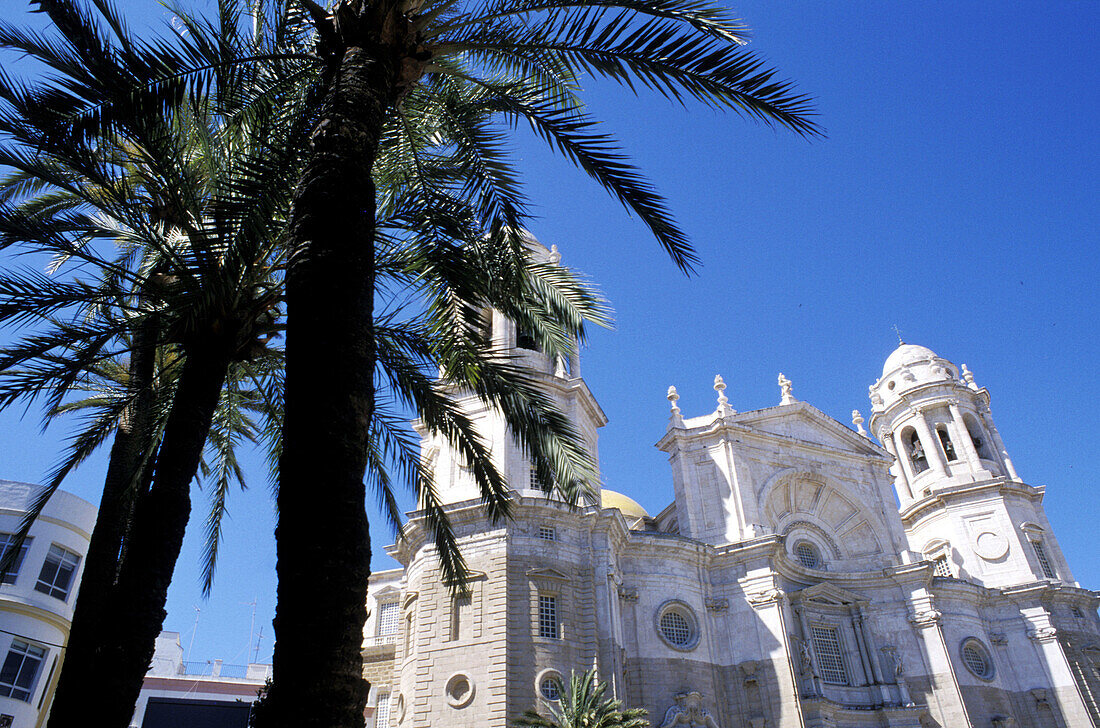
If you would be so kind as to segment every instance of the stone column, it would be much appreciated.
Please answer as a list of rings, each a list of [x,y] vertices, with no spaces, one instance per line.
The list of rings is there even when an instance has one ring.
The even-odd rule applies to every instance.
[[[946,462],[939,439],[931,430],[922,412],[918,410],[914,419],[914,425],[923,444],[930,468],[935,471],[942,477],[948,477]]]
[[[1003,464],[1008,475],[1014,481],[1021,482],[997,429],[993,423],[990,409],[986,408],[981,413],[986,427],[990,434],[994,445],[1003,462]]]
[[[906,467],[906,463],[901,462],[904,458],[899,456],[894,432],[888,432],[883,434],[882,441],[884,447],[894,459],[898,471],[897,476],[897,480],[900,486],[900,491],[899,495],[906,495],[910,501],[914,498],[909,481],[909,476]]]
[[[960,409],[956,401],[950,401],[948,407],[952,420],[954,435],[965,453],[966,458],[972,472],[976,474],[982,468],[979,456],[971,438]]]

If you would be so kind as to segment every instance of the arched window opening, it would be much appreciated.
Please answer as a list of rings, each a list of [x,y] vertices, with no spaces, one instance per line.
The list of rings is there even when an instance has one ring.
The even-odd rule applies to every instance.
[[[795,546],[795,555],[801,565],[810,569],[820,569],[822,564],[822,560],[818,549],[812,544],[806,541],[802,541]]]
[[[540,350],[536,340],[532,332],[517,327],[516,342],[516,348],[538,352]]]
[[[938,425],[936,431],[944,451],[946,458],[949,462],[958,460],[956,452],[946,428],[944,425]]]
[[[964,422],[969,436],[979,457],[987,460],[991,459],[987,446],[982,436],[982,429],[971,415],[964,416]]]
[[[919,473],[928,469],[928,461],[922,444],[916,431],[911,428],[907,428],[903,433],[903,441],[915,473]]]

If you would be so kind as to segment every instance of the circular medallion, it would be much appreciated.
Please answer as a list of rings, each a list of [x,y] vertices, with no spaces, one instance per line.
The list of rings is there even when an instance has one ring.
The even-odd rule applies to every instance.
[[[978,535],[975,541],[975,552],[982,558],[986,560],[996,560],[1006,555],[1009,548],[1009,544],[1007,539],[1003,535],[989,531],[987,531]]]

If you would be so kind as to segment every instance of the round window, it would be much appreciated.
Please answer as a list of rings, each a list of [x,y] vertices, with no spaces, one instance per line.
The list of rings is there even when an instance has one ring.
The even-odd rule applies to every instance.
[[[460,673],[452,676],[448,681],[445,688],[446,697],[448,702],[452,707],[459,708],[465,707],[473,700],[475,689],[472,681],[467,675]]]
[[[539,686],[539,691],[542,697],[548,701],[556,701],[560,699],[561,695],[560,683],[558,678],[554,676],[549,676],[542,679]]]
[[[988,651],[982,643],[976,638],[969,638],[963,642],[961,649],[961,655],[964,663],[970,672],[980,678],[987,680],[992,678],[994,674],[993,662]]]
[[[660,610],[657,624],[659,634],[668,645],[681,650],[691,650],[697,642],[697,633],[695,620],[689,607],[681,602],[672,602]]]
[[[802,566],[811,569],[816,569],[821,567],[821,559],[817,548],[809,542],[804,541],[797,544],[795,548],[795,555]]]

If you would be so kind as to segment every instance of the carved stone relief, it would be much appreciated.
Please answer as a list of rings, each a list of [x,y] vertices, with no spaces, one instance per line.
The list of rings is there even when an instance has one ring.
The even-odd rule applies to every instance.
[[[685,726],[689,728],[719,728],[718,724],[710,713],[702,704],[703,695],[696,690],[674,695],[675,704],[668,709],[660,728],[672,728],[676,726]]]

